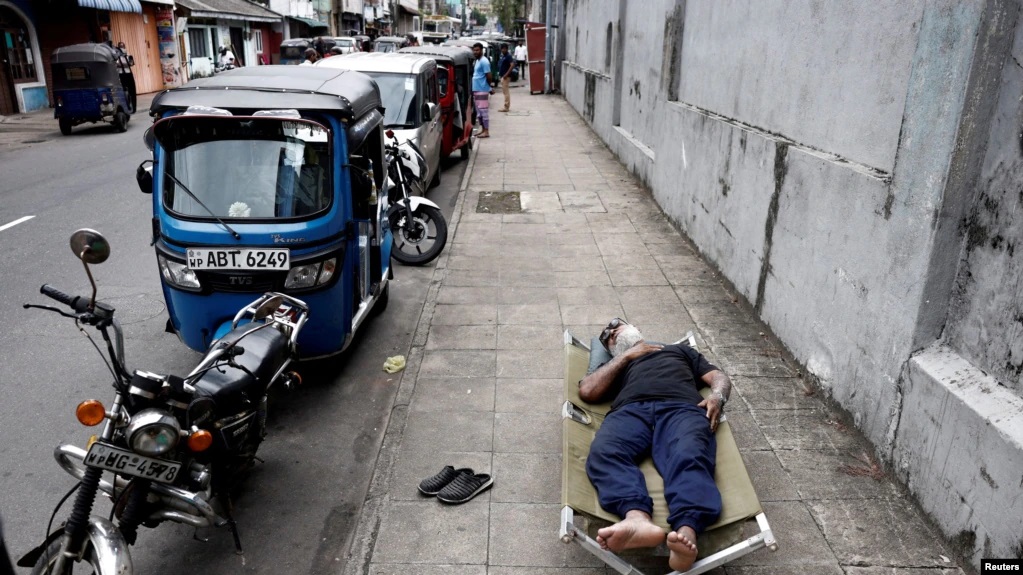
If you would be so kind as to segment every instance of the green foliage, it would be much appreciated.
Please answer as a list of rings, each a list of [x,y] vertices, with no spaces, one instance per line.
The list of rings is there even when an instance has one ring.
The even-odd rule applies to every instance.
[[[488,20],[487,15],[483,13],[479,10],[474,7],[471,12],[471,18],[477,27],[482,27],[486,26]]]
[[[492,0],[492,10],[505,31],[506,34],[512,34],[515,27],[515,19],[524,16],[525,4],[525,0]]]

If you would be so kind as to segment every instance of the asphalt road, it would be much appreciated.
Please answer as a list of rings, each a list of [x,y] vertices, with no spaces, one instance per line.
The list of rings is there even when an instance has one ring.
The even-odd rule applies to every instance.
[[[86,293],[89,282],[68,246],[68,237],[76,228],[91,227],[104,233],[113,247],[110,260],[94,269],[101,299],[114,305],[124,325],[129,368],[184,375],[200,358],[163,330],[166,317],[150,235],[151,197],[140,193],[134,180],[135,167],[149,155],[141,141],[149,117],[136,115],[127,133],[117,134],[110,127],[77,128],[70,138],[48,133],[41,144],[0,154],[0,513],[9,550],[15,559],[41,542],[53,507],[75,482],[56,465],[51,452],[60,441],[83,445],[95,429],[82,427],[73,417],[76,404],[91,397],[109,403],[113,395],[109,376],[95,351],[69,320],[44,312],[21,309],[24,302],[49,303],[37,290],[46,282],[72,293]],[[142,530],[132,554],[137,573],[155,574],[206,573],[325,573],[342,564],[368,486],[400,375],[388,375],[380,369],[387,356],[407,353],[434,269],[396,266],[387,312],[364,325],[334,377],[308,381],[295,392],[275,397],[269,420],[269,434],[259,451],[264,462],[250,474],[234,504],[245,554],[237,556],[228,530],[202,530],[197,534],[209,542],[193,540],[193,529],[173,524]],[[446,161],[442,185],[428,194],[450,217],[466,162]],[[93,513],[109,514],[110,503],[103,497]],[[57,524],[68,516],[70,503],[56,517]],[[34,217],[6,229],[2,227],[28,216]]]

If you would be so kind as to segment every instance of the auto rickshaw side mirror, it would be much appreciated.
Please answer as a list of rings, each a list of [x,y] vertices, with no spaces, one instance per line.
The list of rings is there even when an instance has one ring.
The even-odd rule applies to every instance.
[[[439,107],[436,103],[428,102],[424,104],[423,112],[424,116],[431,121],[436,118],[437,114],[439,111]]]
[[[154,181],[153,174],[153,164],[152,160],[144,160],[138,167],[136,173],[136,179],[141,192],[147,194],[152,194]]]
[[[135,61],[133,56],[129,54],[127,58],[129,67],[131,67],[135,65]]]
[[[151,152],[155,149],[155,136],[152,125],[144,132],[143,139],[144,143],[147,149]]]

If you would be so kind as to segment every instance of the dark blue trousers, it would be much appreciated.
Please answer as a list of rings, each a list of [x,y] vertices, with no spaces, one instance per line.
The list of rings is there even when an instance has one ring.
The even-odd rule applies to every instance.
[[[623,518],[629,510],[640,510],[652,515],[653,503],[646,488],[644,477],[638,467],[638,462],[650,455],[664,482],[669,515],[668,522],[674,531],[689,525],[697,534],[716,521],[721,511],[721,498],[714,481],[716,442],[704,409],[685,402],[650,401],[627,404],[609,413],[595,436],[586,462],[587,474],[597,491],[600,507]]]

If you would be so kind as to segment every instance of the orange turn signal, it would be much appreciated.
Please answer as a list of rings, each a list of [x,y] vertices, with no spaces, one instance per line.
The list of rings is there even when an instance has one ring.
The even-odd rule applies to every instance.
[[[81,402],[76,409],[76,416],[79,422],[86,426],[93,426],[97,425],[103,421],[106,415],[105,409],[101,402],[91,399]]]
[[[201,429],[190,434],[187,441],[189,449],[194,452],[202,452],[209,448],[213,442],[213,436],[208,430]]]

